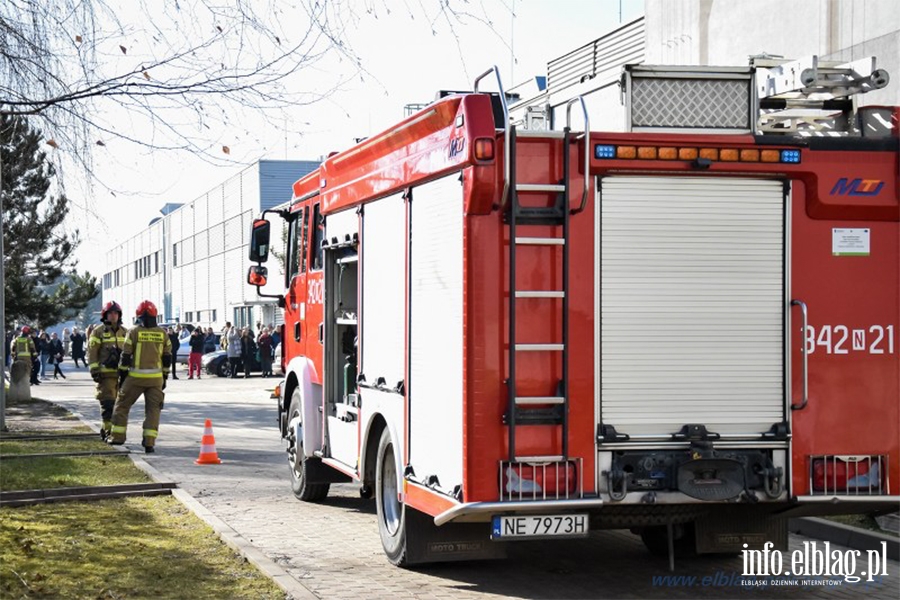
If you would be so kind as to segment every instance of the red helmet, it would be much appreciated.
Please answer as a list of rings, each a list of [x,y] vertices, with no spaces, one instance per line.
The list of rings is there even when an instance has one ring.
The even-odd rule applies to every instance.
[[[31,328],[27,325],[22,327],[22,334],[28,334],[31,332]]]
[[[145,316],[156,317],[158,316],[158,312],[156,306],[152,302],[148,300],[144,300],[139,304],[135,313],[137,317]]]
[[[118,303],[114,301],[110,301],[105,305],[101,311],[101,320],[105,321],[107,317],[107,313],[111,311],[118,312],[120,317],[123,315],[123,311],[121,307]]]

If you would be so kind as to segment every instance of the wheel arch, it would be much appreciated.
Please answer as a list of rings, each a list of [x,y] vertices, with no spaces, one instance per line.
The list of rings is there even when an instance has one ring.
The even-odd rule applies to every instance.
[[[362,484],[366,485],[370,485],[374,487],[376,478],[377,455],[380,439],[384,430],[388,428],[387,422],[382,414],[376,413],[369,422],[362,447],[360,462],[362,466],[361,473]]]
[[[287,372],[285,376],[285,389],[283,397],[287,405],[283,408],[285,415],[282,435],[286,435],[286,428],[290,417],[289,413],[291,400],[294,391],[299,390],[301,403],[301,413],[303,420],[303,447],[305,456],[313,456],[316,449],[322,449],[322,420],[318,409],[321,404],[322,396],[321,386],[315,383],[315,367],[309,359],[303,356],[294,358],[287,364]]]

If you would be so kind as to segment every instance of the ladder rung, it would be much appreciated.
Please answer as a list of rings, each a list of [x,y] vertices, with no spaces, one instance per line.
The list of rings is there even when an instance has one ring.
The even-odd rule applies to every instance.
[[[516,184],[516,190],[520,192],[554,192],[561,193],[565,191],[565,186],[557,184]]]
[[[549,456],[515,456],[515,462],[541,463],[554,462],[562,462],[565,458],[561,455],[553,455]]]
[[[528,397],[516,397],[515,400],[516,405],[531,405],[554,404],[565,404],[565,398],[561,396],[530,396]]]
[[[529,291],[519,290],[515,292],[515,298],[565,298],[565,291]]]
[[[564,351],[564,344],[515,344],[515,351]]]
[[[564,238],[549,238],[527,237],[516,237],[514,242],[518,245],[557,245],[561,246],[565,244]]]

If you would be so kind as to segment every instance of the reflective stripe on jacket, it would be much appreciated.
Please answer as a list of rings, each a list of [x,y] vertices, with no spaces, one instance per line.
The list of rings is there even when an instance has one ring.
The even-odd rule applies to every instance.
[[[166,333],[162,328],[156,327],[149,328],[137,326],[127,332],[123,353],[133,356],[132,364],[129,370],[129,376],[146,379],[163,377],[162,358],[165,354],[171,356],[172,352],[172,345]]]
[[[20,358],[30,358],[37,353],[36,352],[33,340],[27,336],[21,336],[14,339],[11,349],[11,356],[14,360]]]
[[[114,328],[107,324],[93,330],[88,343],[88,367],[91,369],[99,369],[101,373],[108,373],[113,374],[117,373],[117,368],[103,366],[114,348],[122,352],[126,340],[127,330],[120,324]]]

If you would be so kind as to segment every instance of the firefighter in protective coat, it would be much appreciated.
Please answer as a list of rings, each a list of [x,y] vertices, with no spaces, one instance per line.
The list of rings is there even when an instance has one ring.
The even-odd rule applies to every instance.
[[[12,361],[20,361],[27,365],[28,373],[32,373],[32,362],[37,355],[35,345],[31,335],[31,328],[27,326],[23,326],[21,334],[13,339],[9,350]],[[37,380],[32,376],[30,383],[33,383]]]
[[[124,377],[113,410],[111,434],[107,441],[111,445],[120,445],[125,443],[129,411],[136,400],[143,394],[145,402],[145,414],[142,444],[146,453],[154,453],[164,395],[165,381],[172,358],[172,348],[166,332],[157,325],[157,309],[151,301],[142,301],[136,311],[136,326],[128,331],[120,361],[120,377]]]
[[[121,324],[123,313],[121,306],[112,300],[104,306],[101,312],[102,325],[93,329],[88,344],[88,357],[90,373],[96,384],[96,399],[100,402],[102,414],[101,438],[106,439],[111,431],[113,410],[118,392],[118,364],[125,344],[127,331]]]

